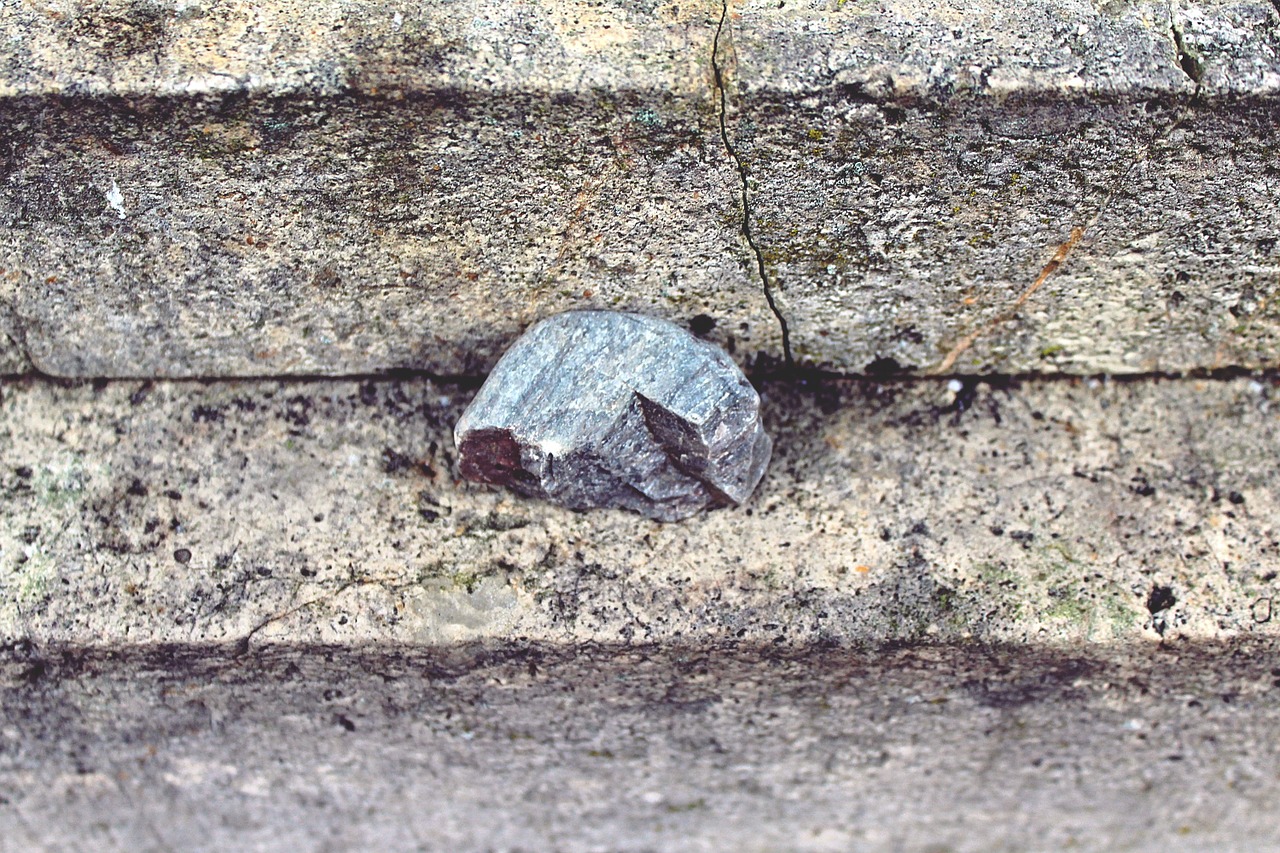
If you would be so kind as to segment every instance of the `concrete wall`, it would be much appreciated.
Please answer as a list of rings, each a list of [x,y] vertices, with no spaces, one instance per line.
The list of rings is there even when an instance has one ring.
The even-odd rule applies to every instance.
[[[1265,2],[695,2],[79,2],[0,3],[0,850],[1146,850],[1249,850],[1272,844],[1277,823],[1280,585],[1278,347],[1280,10]],[[574,307],[623,307],[684,322],[754,368],[776,456],[749,502],[666,526],[621,512],[572,512],[458,480],[450,429],[500,352],[533,319]]]
[[[687,321],[702,314],[716,322],[712,334],[746,364],[783,355],[782,326],[763,298],[771,290],[799,361],[844,372],[1143,372],[1273,365],[1277,334],[1277,90],[1280,85],[1280,18],[1270,3],[881,3],[740,3],[726,17],[720,4],[436,3],[405,10],[389,3],[108,3],[7,5],[0,14],[9,39],[0,55],[0,103],[4,180],[0,185],[2,369],[68,376],[206,376],[373,373],[404,367],[451,375],[483,373],[517,332],[539,316],[574,307],[623,307]]]

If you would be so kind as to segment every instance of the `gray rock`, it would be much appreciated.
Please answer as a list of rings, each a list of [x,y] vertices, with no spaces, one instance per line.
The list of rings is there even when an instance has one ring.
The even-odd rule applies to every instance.
[[[773,446],[761,423],[759,396],[727,353],[670,323],[646,316],[608,311],[583,311],[560,314],[536,324],[504,355],[454,430],[462,475],[470,480],[505,486],[573,508],[621,507],[664,521],[683,519],[708,506],[743,503],[761,479]]]

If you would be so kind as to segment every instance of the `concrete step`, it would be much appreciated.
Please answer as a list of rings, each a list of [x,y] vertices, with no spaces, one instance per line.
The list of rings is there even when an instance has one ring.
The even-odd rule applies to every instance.
[[[800,362],[869,374],[1170,371],[1275,365],[1280,333],[1277,170],[1280,15],[1269,2],[1084,3],[1043,0],[942,4],[919,0],[647,4],[553,0],[503,5],[462,2],[186,3],[98,0],[74,7],[8,3],[0,15],[0,263],[0,373],[122,377],[359,374],[407,368],[457,375],[483,374],[518,331],[540,316],[575,307],[619,307],[698,324],[747,364],[783,356],[782,323],[764,299],[768,289]]]
[[[979,851],[1030,849],[1240,851],[1270,849],[1280,814],[1280,696],[1277,643],[1273,639],[1190,646],[1178,643],[1056,651],[1036,647],[934,646],[882,650],[792,649],[746,644],[627,648],[511,643],[440,649],[267,646],[243,655],[222,647],[136,647],[101,653],[53,648],[7,648],[0,656],[4,721],[0,736],[0,851],[438,850]]]
[[[937,641],[1100,643],[1276,635],[1280,503],[1273,463],[1280,436],[1276,378],[1222,381],[1101,381],[765,385],[766,423],[776,441],[775,459],[749,503],[666,526],[622,511],[574,512],[454,479],[451,428],[474,388],[409,378],[400,381],[9,383],[1,401],[0,637],[76,646],[152,643],[452,643],[493,638],[572,643],[713,642],[729,639],[790,644]]]

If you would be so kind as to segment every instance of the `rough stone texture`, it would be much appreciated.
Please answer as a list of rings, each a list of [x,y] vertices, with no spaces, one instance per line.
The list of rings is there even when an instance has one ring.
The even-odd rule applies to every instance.
[[[622,511],[577,512],[455,479],[451,429],[473,392],[424,380],[373,382],[8,384],[0,404],[0,636],[71,645],[210,642],[448,643],[483,638],[584,642],[709,642],[730,639],[798,644],[935,640],[1098,642],[1179,637],[1200,640],[1276,634],[1280,500],[1274,471],[1280,428],[1276,378],[1227,381],[968,383],[766,385],[765,418],[776,449],[765,478],[749,502],[668,526]]]
[[[578,513],[457,481],[449,431],[477,387],[415,378],[206,383],[151,381],[161,377],[371,373],[406,368],[477,377],[535,319],[575,307],[630,309],[700,328],[744,365],[781,356],[781,326],[763,299],[766,283],[788,322],[797,360],[872,374],[1133,371],[1275,364],[1279,343],[1278,10],[1264,2],[734,2],[363,3],[35,1],[0,4],[0,372],[140,377],[124,383],[6,382],[0,386],[0,849],[850,849],[1257,849],[1273,843],[1277,816],[1278,409],[1275,374],[1216,381],[765,382],[765,417],[778,449],[759,491],[744,505],[666,526],[619,511]]]
[[[573,311],[543,320],[524,334],[504,355],[454,428],[459,473],[470,480],[504,486],[575,509],[626,508],[663,522],[682,519],[710,506],[744,503],[756,487],[768,464],[772,443],[762,426],[758,394],[726,352],[665,321],[621,312]]]
[[[770,346],[777,329],[743,263],[734,193],[737,180],[717,139],[707,78],[712,32],[706,5],[475,2],[399,6],[362,3],[185,4],[180,15],[155,5],[159,20],[126,48],[99,44],[116,38],[117,18],[93,6],[52,13],[33,4],[3,7],[0,28],[23,34],[0,53],[0,163],[0,259],[21,340],[38,369],[57,375],[161,376],[366,373],[408,367],[469,376],[487,371],[519,331],[538,317],[576,307],[619,308],[687,320],[703,313],[724,319],[712,333],[720,344],[750,352]],[[104,201],[114,180],[122,195],[122,212]]]
[[[1280,279],[1280,168],[1280,19],[1270,2],[1187,3],[841,3],[743,2],[730,53],[740,94],[734,116],[735,146],[751,179],[754,234],[800,358],[849,372],[879,361],[878,371],[1136,372],[1275,363],[1280,346],[1280,306],[1270,301]],[[1055,259],[1061,267],[1040,277]]]
[[[9,316],[4,313],[0,313],[0,376],[20,375],[32,371],[32,366],[25,356],[21,346],[13,336],[14,332],[14,327]]]
[[[1280,343],[1277,166],[1280,17],[1268,2],[843,2],[735,2],[718,42],[719,3],[441,2],[405,8],[379,2],[96,3],[9,3],[0,14],[0,247],[0,372],[35,369],[66,376],[349,374],[408,368],[477,375],[533,320],[574,307],[620,307],[684,322],[703,314],[717,321],[711,335],[744,363],[781,353],[780,327],[763,300],[760,265],[792,329],[797,357],[844,371],[1141,371],[1273,364]],[[724,146],[715,71],[726,84]],[[743,236],[743,178],[754,251]],[[1065,246],[1057,271],[1036,281]]]
[[[444,650],[268,647],[243,655],[224,649],[124,649],[108,653],[22,647],[1,652],[0,851],[461,850],[645,851],[649,850],[948,851],[1088,850],[1253,851],[1273,848],[1280,811],[1279,647],[1271,640],[1196,647],[1173,643],[1070,650],[968,646],[888,650],[792,650],[746,645],[612,648],[517,644]]]
[[[366,373],[406,367],[474,375],[487,370],[520,329],[543,314],[575,307],[614,307],[686,319],[702,314],[728,316],[718,339],[736,336],[753,346],[753,325],[774,326],[740,268],[733,234],[718,223],[735,215],[722,179],[699,164],[708,157],[700,135],[673,119],[659,97],[621,93],[524,102],[439,94],[402,101],[351,95],[316,102],[239,100],[229,104],[159,102],[122,114],[112,106],[86,99],[30,120],[11,105],[3,122],[21,137],[3,208],[0,266],[19,272],[13,295],[19,337],[38,369],[56,375],[162,376]],[[639,118],[666,115],[660,151],[652,137],[633,155]],[[101,199],[113,179],[123,191],[127,215],[120,219]],[[622,229],[615,210],[635,219]]]

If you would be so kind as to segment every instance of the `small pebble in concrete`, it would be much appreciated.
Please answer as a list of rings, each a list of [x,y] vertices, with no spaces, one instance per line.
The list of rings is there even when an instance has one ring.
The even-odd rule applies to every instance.
[[[505,486],[573,508],[624,508],[664,522],[683,519],[706,507],[743,503],[758,484],[770,458],[772,443],[761,424],[759,395],[725,352],[668,322],[633,314],[605,311],[560,313],[535,325],[505,354],[455,427],[460,473],[469,480]]]

